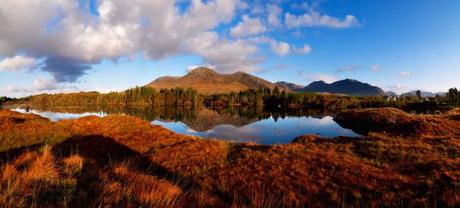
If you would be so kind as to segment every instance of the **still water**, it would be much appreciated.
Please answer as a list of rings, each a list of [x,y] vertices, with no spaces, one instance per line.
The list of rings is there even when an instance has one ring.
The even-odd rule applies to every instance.
[[[64,119],[74,119],[86,116],[93,115],[101,117],[115,113],[136,116],[149,121],[155,125],[160,125],[177,133],[237,142],[255,142],[261,144],[278,144],[289,143],[297,136],[308,134],[314,134],[326,137],[348,136],[349,137],[360,137],[350,129],[343,128],[333,120],[332,115],[323,115],[319,114],[309,115],[310,113],[278,113],[246,111],[228,112],[229,111],[221,112],[204,108],[199,110],[189,111],[179,110],[153,110],[149,109],[127,110],[114,109],[104,111],[100,109],[84,109],[64,111],[63,110],[55,111],[49,109],[43,110],[17,108],[12,109],[22,113],[33,113],[48,118],[53,121],[58,121]]]

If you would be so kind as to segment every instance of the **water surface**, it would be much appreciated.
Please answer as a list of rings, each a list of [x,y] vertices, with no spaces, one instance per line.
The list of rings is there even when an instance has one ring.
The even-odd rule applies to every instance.
[[[308,115],[308,113],[296,114],[285,114],[265,112],[245,111],[220,112],[208,109],[193,110],[189,112],[188,110],[143,109],[131,110],[107,110],[107,112],[100,110],[86,111],[82,108],[76,112],[67,112],[47,110],[39,110],[33,109],[27,110],[23,108],[15,108],[14,110],[23,113],[33,113],[48,118],[53,121],[58,121],[64,119],[73,119],[85,116],[93,115],[102,117],[112,113],[116,113],[136,116],[149,121],[153,124],[162,126],[171,130],[177,133],[198,136],[205,138],[212,138],[229,141],[242,142],[255,142],[261,144],[278,144],[289,143],[297,136],[308,134],[315,134],[324,137],[335,137],[339,136],[358,137],[359,135],[348,129],[342,127],[336,123],[331,115]]]

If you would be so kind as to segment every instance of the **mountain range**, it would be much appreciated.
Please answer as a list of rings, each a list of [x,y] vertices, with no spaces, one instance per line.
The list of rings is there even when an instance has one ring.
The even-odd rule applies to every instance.
[[[421,91],[421,97],[426,98],[436,97],[438,95],[442,96],[446,94],[447,93],[441,93],[443,92],[436,93],[424,91]],[[417,91],[415,90],[413,91],[412,91],[405,93],[401,94],[402,97],[412,96],[416,96]]]
[[[385,95],[386,93],[381,88],[365,83],[356,80],[350,79],[346,79],[338,81],[329,84],[322,81],[317,81],[313,82],[301,90],[304,92],[323,92],[336,94],[359,95],[364,96],[368,96]]]
[[[200,93],[208,95],[222,93],[237,92],[249,89],[266,88],[273,89],[277,87],[281,90],[289,92],[310,92],[367,96],[387,95],[396,96],[396,93],[392,92],[384,92],[381,88],[353,79],[346,79],[334,82],[329,84],[323,81],[316,81],[305,86],[284,81],[274,83],[244,72],[238,72],[230,74],[222,74],[217,72],[212,69],[205,67],[199,67],[180,77],[169,76],[161,77],[146,85],[156,89],[169,88],[194,88]],[[422,97],[433,97],[437,94],[428,92],[422,92]],[[402,94],[402,96],[415,95],[415,91]]]
[[[337,94],[356,95],[367,96],[384,95],[388,94],[381,89],[375,86],[355,80],[349,79],[345,79],[329,84],[322,81],[316,81],[306,86],[296,84],[287,82],[277,82],[277,84],[296,92],[310,92],[325,93]]]
[[[169,88],[195,88],[199,92],[203,94],[213,94],[234,92],[238,92],[244,90],[251,89],[266,88],[273,89],[278,86],[287,91],[289,91],[289,89],[277,85],[271,82],[243,72],[238,72],[230,74],[221,74],[209,68],[203,67],[198,67],[182,77],[170,77],[172,76],[161,77],[146,85],[156,89]]]

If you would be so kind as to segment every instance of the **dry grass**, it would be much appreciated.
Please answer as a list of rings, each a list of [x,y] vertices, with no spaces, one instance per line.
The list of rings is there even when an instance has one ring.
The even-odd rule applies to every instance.
[[[371,109],[349,110],[338,115],[338,116],[335,120],[341,125],[355,130],[362,134],[366,134],[370,132],[378,132],[393,136],[410,137],[449,136],[460,136],[460,121],[450,118],[455,118],[460,115],[456,113],[457,109],[451,111],[447,115],[412,115],[395,108],[375,108]]]
[[[109,170],[105,171],[101,177],[100,188],[102,192],[99,199],[102,206],[132,206],[136,207],[140,206],[147,207],[175,207],[183,194],[182,189],[178,186],[165,179],[161,179],[157,177],[137,171],[131,167],[129,163],[116,164]]]
[[[59,206],[64,207],[68,206],[76,188],[76,179],[68,175],[61,174],[60,168],[56,163],[55,159],[51,152],[49,147],[45,146],[40,152],[27,152],[21,155],[15,160],[2,166],[0,174],[0,204],[4,207],[52,207]]]
[[[364,138],[344,138],[326,139],[315,136],[298,137],[292,144],[267,146],[244,143],[236,144],[181,135],[132,117],[114,115],[103,118],[92,117],[54,122],[35,116],[24,115],[0,110],[0,139],[18,138],[19,144],[0,147],[8,152],[1,153],[0,182],[0,207],[188,207],[334,207],[338,206],[391,207],[456,207],[460,206],[460,138],[454,136],[457,126],[438,127],[445,124],[457,124],[447,116],[426,117],[402,114],[390,109],[383,109],[383,114],[373,111],[371,116],[361,111],[359,115],[382,119],[374,125],[386,124],[387,130],[371,132]],[[417,136],[419,128],[405,129],[407,135],[393,134],[389,131],[406,122],[430,122],[430,130],[422,132],[424,136]],[[34,144],[46,143],[41,137],[56,138],[43,147],[28,147]],[[450,112],[448,116],[457,116],[456,112]]]

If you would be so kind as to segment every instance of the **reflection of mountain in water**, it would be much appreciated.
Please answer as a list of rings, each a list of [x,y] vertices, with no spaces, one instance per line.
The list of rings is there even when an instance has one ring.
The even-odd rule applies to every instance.
[[[242,127],[261,120],[272,118],[276,121],[280,118],[293,117],[301,117],[308,116],[321,119],[323,117],[331,114],[327,112],[305,109],[272,109],[252,108],[248,107],[244,108],[237,108],[209,109],[204,107],[199,109],[178,107],[165,107],[161,106],[157,107],[149,107],[141,108],[137,107],[97,106],[85,106],[61,108],[46,108],[38,106],[32,106],[33,109],[44,111],[67,113],[73,113],[80,114],[90,112],[103,112],[109,114],[121,114],[139,117],[145,120],[150,121],[156,120],[169,122],[172,121],[181,121],[193,130],[199,132],[208,131],[220,125],[231,125],[237,127]]]
[[[241,127],[255,122],[259,120],[258,118],[254,118],[244,117],[237,115],[225,114],[221,114],[216,111],[204,108],[201,108],[198,112],[195,118],[191,119],[186,119],[181,122],[185,123],[189,127],[194,130],[199,132],[206,131],[210,130],[219,125],[227,124],[228,125],[232,125],[237,127]]]

